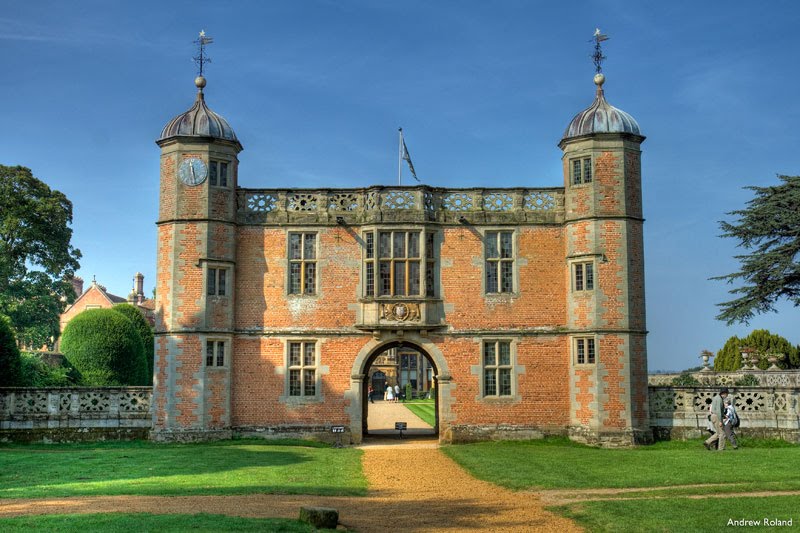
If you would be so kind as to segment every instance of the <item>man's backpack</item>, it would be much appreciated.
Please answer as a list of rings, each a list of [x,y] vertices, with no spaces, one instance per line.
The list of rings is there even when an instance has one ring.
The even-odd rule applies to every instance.
[[[730,421],[733,428],[738,428],[740,425],[740,420],[737,414],[734,412],[731,417]]]

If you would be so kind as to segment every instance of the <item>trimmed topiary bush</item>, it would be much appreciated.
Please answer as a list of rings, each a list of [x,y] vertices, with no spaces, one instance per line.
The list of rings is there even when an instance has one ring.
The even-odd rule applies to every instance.
[[[149,385],[148,369],[141,338],[132,322],[122,314],[111,309],[92,309],[80,313],[67,324],[61,339],[61,349],[65,357],[81,375],[82,384],[93,386]]]
[[[152,384],[152,380],[154,359],[154,334],[153,329],[150,324],[138,308],[128,303],[114,305],[112,309],[124,315],[132,322],[140,336],[143,344],[144,355],[148,368],[148,385]]]
[[[10,319],[4,315],[0,315],[0,386],[6,387],[11,386],[19,386],[21,377],[21,359],[15,336],[11,326]]]

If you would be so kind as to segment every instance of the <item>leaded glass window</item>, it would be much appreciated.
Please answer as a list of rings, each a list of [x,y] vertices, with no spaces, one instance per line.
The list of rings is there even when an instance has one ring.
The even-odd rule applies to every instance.
[[[289,396],[316,396],[317,392],[317,384],[316,382],[317,372],[316,349],[315,342],[312,341],[288,342],[288,378]]]
[[[316,233],[289,233],[289,294],[295,294],[312,295],[316,293],[316,272],[317,268],[316,239]]]
[[[512,395],[512,373],[513,367],[512,362],[511,345],[510,341],[484,341],[483,346],[483,397],[503,397]]]
[[[486,293],[513,293],[514,263],[513,231],[487,231],[485,237],[485,256]]]

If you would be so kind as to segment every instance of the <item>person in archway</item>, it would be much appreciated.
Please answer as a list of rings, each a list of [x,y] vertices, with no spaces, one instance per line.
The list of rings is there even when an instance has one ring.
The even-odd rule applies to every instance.
[[[368,395],[369,401],[370,403],[374,403],[374,389],[372,385],[371,384],[368,388]]]
[[[387,402],[394,402],[394,391],[391,385],[388,385],[386,389],[386,396],[385,398]]]
[[[401,392],[400,393],[400,388],[399,384],[395,384],[394,389],[395,397],[394,401],[397,402],[400,400],[400,396]]]

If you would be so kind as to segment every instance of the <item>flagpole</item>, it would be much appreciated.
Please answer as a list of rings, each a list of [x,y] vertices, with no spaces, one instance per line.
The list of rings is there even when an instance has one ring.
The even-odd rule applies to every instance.
[[[402,161],[403,141],[402,128],[399,128],[399,140],[398,163],[398,185],[400,186],[402,185],[401,181],[402,173]]]

